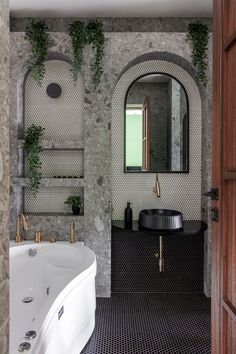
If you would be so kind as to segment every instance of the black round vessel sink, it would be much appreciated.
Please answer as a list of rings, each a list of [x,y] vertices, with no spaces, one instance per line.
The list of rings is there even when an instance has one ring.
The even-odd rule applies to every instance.
[[[146,210],[141,210],[139,214],[139,225],[142,227],[150,229],[159,230],[178,230],[183,228],[183,218],[182,213],[175,210],[161,209],[144,209]]]

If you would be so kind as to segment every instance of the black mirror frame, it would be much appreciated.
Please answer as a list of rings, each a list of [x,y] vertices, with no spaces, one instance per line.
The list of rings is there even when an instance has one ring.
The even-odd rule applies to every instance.
[[[137,174],[144,173],[185,173],[183,174],[189,173],[189,101],[187,93],[185,88],[181,82],[175,77],[167,73],[163,72],[150,72],[142,75],[138,77],[134,80],[132,82],[129,86],[126,92],[124,103],[124,173],[133,173]],[[160,75],[165,75],[177,81],[183,89],[185,93],[186,97],[187,109],[187,138],[186,145],[187,149],[186,154],[186,170],[178,171],[161,170],[143,171],[127,171],[126,166],[126,107],[127,97],[130,89],[133,84],[140,79],[149,75],[156,75],[156,74]]]

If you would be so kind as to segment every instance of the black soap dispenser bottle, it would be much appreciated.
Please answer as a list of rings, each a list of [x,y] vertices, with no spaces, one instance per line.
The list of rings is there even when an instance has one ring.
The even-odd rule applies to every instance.
[[[130,229],[132,229],[133,213],[132,208],[129,206],[133,203],[127,202],[127,206],[125,210],[125,228]]]

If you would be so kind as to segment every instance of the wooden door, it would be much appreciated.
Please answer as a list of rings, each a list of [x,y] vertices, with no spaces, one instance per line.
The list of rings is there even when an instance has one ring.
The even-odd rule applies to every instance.
[[[212,354],[236,354],[236,0],[214,0],[214,20],[213,43],[213,186],[219,189],[219,199],[212,202],[212,207],[218,209],[219,213],[219,222],[212,222],[212,342]]]
[[[145,100],[143,105],[142,114],[142,170],[149,171],[150,169],[150,98],[145,96]]]

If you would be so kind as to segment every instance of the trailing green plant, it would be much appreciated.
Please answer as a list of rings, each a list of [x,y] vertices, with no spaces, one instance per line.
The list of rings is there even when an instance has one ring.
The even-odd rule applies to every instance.
[[[206,73],[207,65],[207,55],[208,47],[209,33],[208,26],[203,24],[198,21],[197,22],[191,23],[188,26],[187,40],[191,41],[192,45],[192,52],[191,56],[192,56],[193,63],[197,70],[197,75],[199,79],[206,88],[207,82],[208,82]]]
[[[83,50],[86,44],[87,44],[86,35],[86,29],[84,23],[80,21],[76,20],[75,20],[70,24],[69,29],[69,34],[71,38],[73,57],[72,67],[71,69],[73,80],[76,81],[78,76],[79,71],[80,71],[83,60]]]
[[[26,33],[25,38],[30,42],[32,52],[30,57],[29,66],[30,71],[31,69],[31,74],[34,79],[40,87],[42,85],[42,81],[45,73],[45,69],[44,62],[47,59],[48,55],[49,36],[48,35],[48,27],[45,22],[41,20],[37,20],[31,17],[28,21],[26,29]]]
[[[37,126],[33,124],[26,130],[25,135],[25,141],[23,147],[24,150],[26,154],[27,164],[27,173],[29,177],[30,181],[30,189],[34,197],[36,197],[39,187],[41,176],[40,170],[41,166],[40,157],[40,153],[42,150],[39,144],[39,141],[42,136],[45,129],[40,126]]]
[[[103,30],[103,26],[101,21],[97,20],[92,20],[88,23],[87,28],[87,36],[88,44],[92,44],[92,47],[95,52],[95,56],[94,60],[91,64],[91,67],[93,83],[97,86],[99,85],[103,71],[102,65],[104,54],[104,44],[105,40]]]
[[[103,71],[102,64],[103,59],[104,55],[104,40],[103,26],[101,21],[97,20],[90,20],[86,27],[82,21],[74,20],[69,27],[69,34],[71,38],[73,54],[72,73],[74,81],[76,81],[83,62],[83,52],[84,48],[88,45],[92,45],[92,48],[95,52],[95,56],[93,62],[91,63],[92,79],[96,88],[99,85]]]

